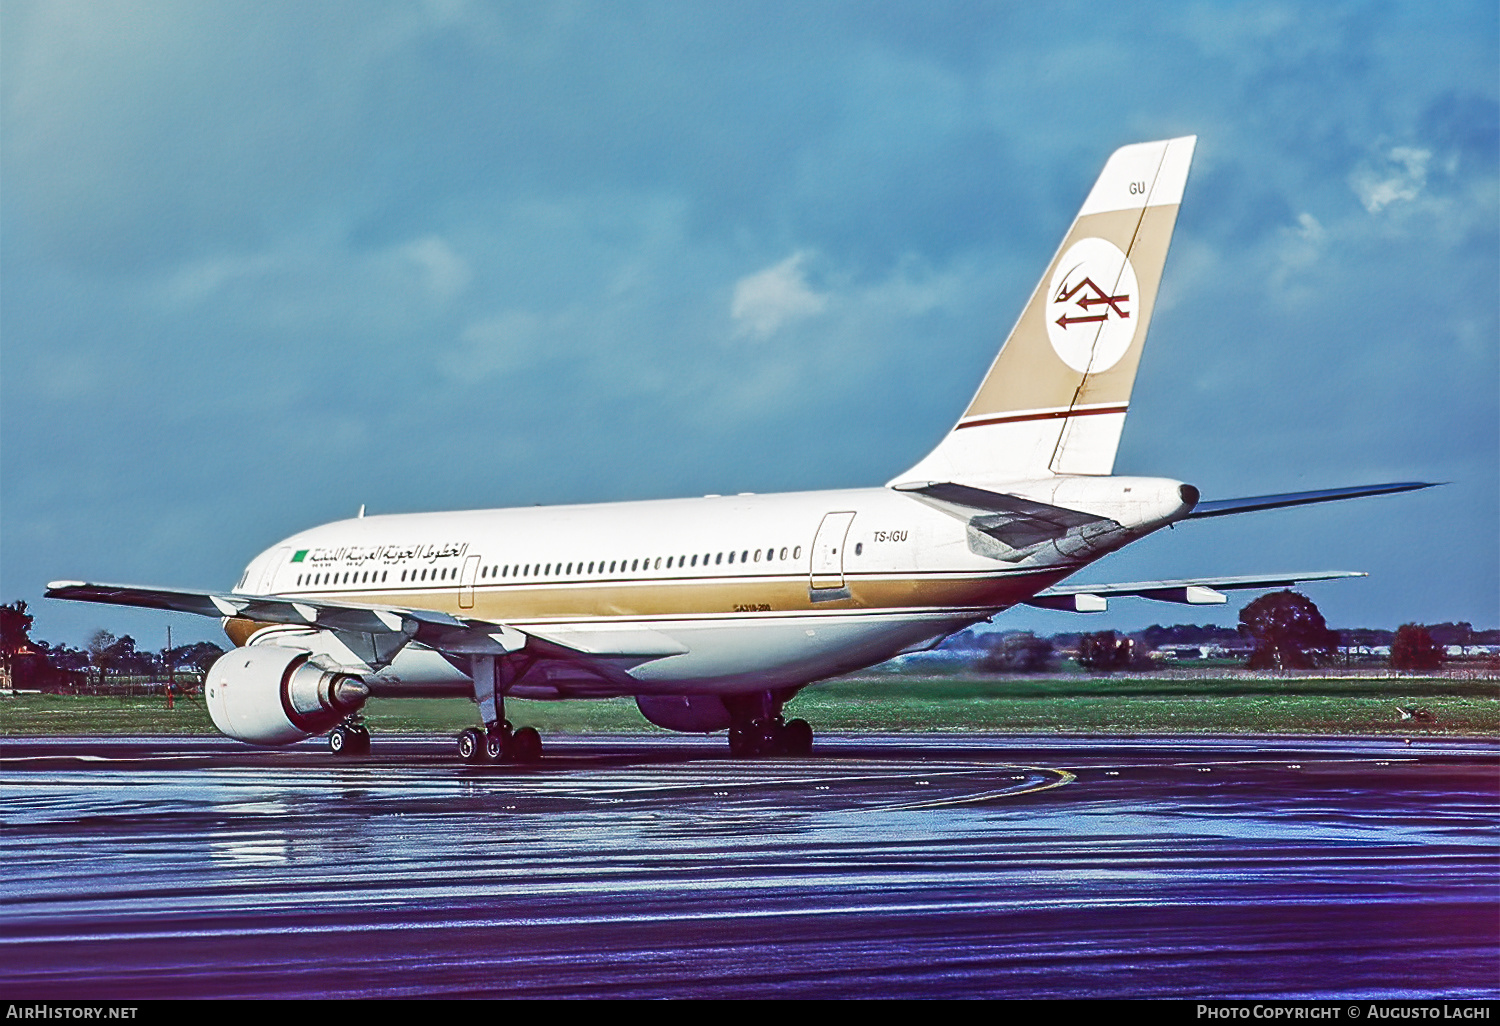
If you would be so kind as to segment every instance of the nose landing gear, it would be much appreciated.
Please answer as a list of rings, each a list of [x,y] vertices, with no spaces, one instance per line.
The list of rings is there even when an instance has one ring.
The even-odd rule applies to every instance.
[[[367,755],[370,750],[370,732],[361,722],[350,719],[333,728],[326,737],[330,753],[336,756],[344,756]]]

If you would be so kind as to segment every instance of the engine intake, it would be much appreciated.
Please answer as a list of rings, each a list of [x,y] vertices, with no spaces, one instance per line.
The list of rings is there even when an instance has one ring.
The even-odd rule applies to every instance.
[[[216,660],[206,678],[207,707],[214,724],[223,734],[248,743],[265,746],[286,745],[327,731],[364,704],[370,692],[360,677],[324,669],[311,663],[309,652],[268,645],[235,649]]]

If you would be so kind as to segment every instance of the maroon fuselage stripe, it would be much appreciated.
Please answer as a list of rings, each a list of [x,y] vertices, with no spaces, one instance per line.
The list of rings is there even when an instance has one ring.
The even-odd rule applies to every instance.
[[[998,416],[964,422],[957,425],[957,429],[996,424],[1053,419],[1100,414],[1125,413],[1129,405],[1120,405],[1020,414]]]

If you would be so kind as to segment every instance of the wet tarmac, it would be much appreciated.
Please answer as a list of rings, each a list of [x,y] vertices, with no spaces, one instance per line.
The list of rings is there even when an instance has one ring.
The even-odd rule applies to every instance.
[[[822,738],[812,760],[730,761],[716,738],[553,738],[539,768],[461,766],[444,739],[377,737],[370,758],[334,759],[315,743],[269,753],[210,738],[0,740],[0,995],[10,998],[553,996],[628,997],[1500,997],[1500,744],[1473,741],[1086,739],[902,735]]]

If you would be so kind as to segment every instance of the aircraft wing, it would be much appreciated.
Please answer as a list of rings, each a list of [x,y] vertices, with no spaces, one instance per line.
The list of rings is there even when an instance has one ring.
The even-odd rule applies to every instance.
[[[439,611],[373,607],[325,601],[221,592],[208,592],[64,581],[50,583],[45,597],[161,609],[215,617],[240,617],[258,622],[310,626],[335,630],[388,633],[405,633],[410,637],[468,627],[465,621]]]
[[[1285,574],[1251,575],[1088,585],[1084,584],[1055,586],[1039,593],[1025,603],[1036,607],[1081,612],[1101,612],[1107,610],[1107,596],[1128,596],[1193,605],[1224,604],[1228,598],[1221,592],[1231,590],[1265,590],[1296,585],[1304,582],[1368,576],[1365,572],[1325,571]]]
[[[1436,486],[1438,482],[1400,482],[1258,496],[1199,502],[1186,519],[1197,519],[1346,499],[1411,491]]]
[[[330,631],[366,663],[377,669],[388,664],[405,644],[413,640],[448,655],[501,655],[528,647],[544,658],[563,659],[611,675],[626,665],[686,652],[686,648],[669,637],[647,629],[620,630],[609,627],[567,626],[539,631],[521,630],[502,623],[457,617],[441,611],[400,607],[373,607],[324,600],[60,581],[49,584],[45,597],[169,610],[213,617],[238,617],[261,623],[294,625]]]

